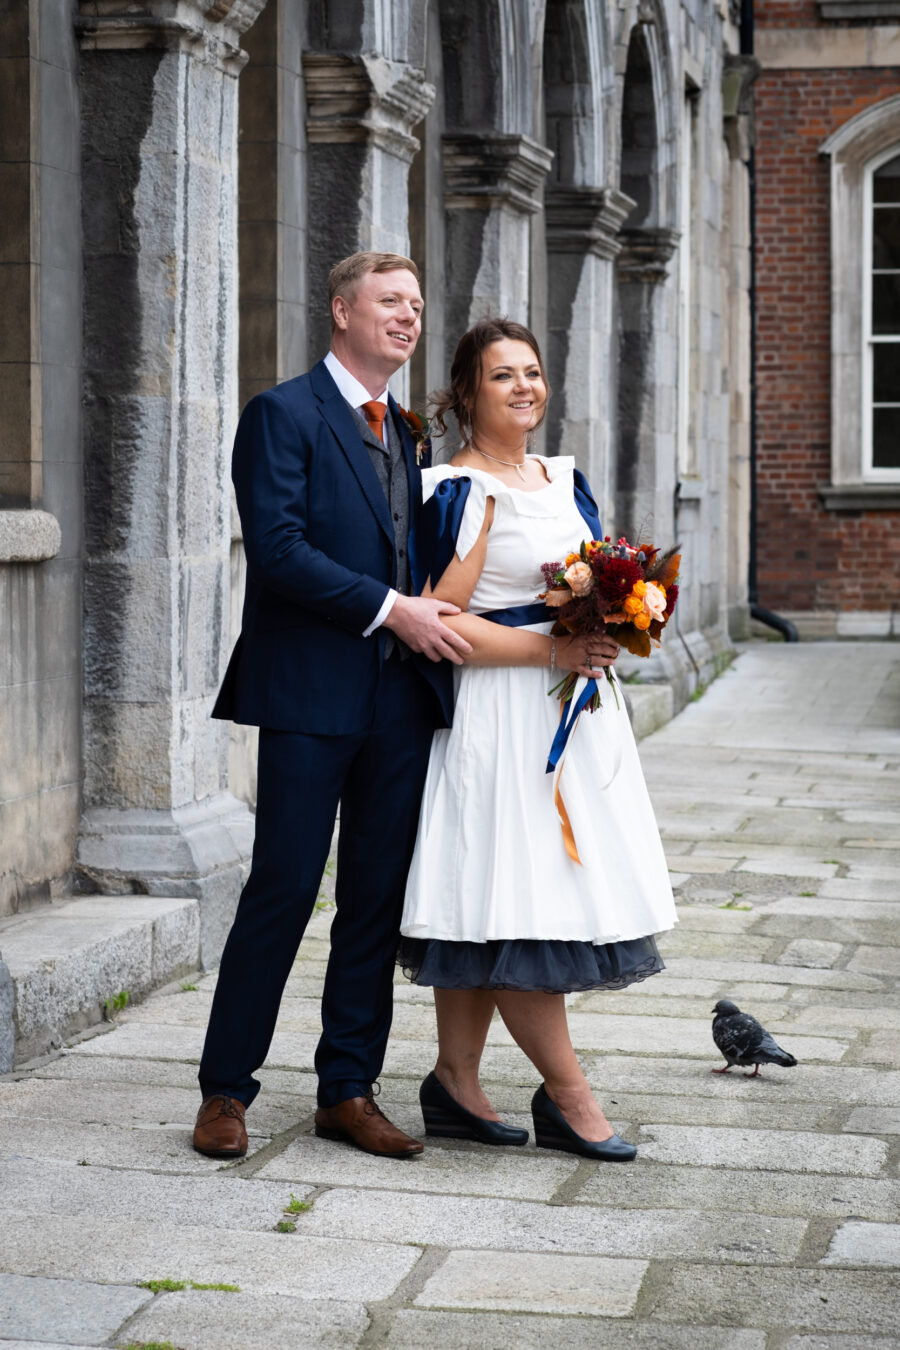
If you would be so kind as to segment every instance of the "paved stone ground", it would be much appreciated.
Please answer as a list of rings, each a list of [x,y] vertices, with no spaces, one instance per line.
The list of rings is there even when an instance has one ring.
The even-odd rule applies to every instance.
[[[317,915],[290,982],[260,1099],[250,1114],[251,1149],[245,1162],[225,1167],[191,1152],[188,1132],[196,1106],[195,1073],[215,975],[156,994],[109,1029],[0,1084],[0,1345],[59,1350],[90,1346],[163,1345],[192,1350],[299,1350],[303,1347],[598,1348],[627,1346],[645,1350],[876,1350],[899,1345],[900,1183],[900,994],[900,647],[888,644],[760,645],[750,646],[705,695],[641,747],[681,903],[681,925],[663,941],[668,970],[624,994],[585,994],[572,999],[572,1027],[584,1063],[617,1128],[641,1147],[634,1166],[596,1165],[560,1154],[435,1141],[414,1163],[382,1162],[312,1136],[313,1079],[310,1073],[330,913]],[[433,1060],[433,1019],[426,993],[401,984],[382,1098],[399,1125],[417,1131],[416,1087]],[[795,1070],[715,1076],[709,1010],[724,995],[756,1014],[801,1061]],[[523,1124],[536,1074],[496,1024],[486,1056],[485,1077],[496,1105]],[[236,1284],[241,1292],[190,1288],[156,1294],[139,1283],[163,1278],[198,1284]]]

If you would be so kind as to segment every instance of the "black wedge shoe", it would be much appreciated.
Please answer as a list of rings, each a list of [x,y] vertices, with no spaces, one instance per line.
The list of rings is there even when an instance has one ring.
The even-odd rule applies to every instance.
[[[527,1130],[478,1117],[461,1106],[446,1090],[432,1071],[421,1084],[419,1095],[427,1136],[475,1140],[484,1144],[521,1146],[527,1143],[529,1136]]]
[[[590,1141],[583,1138],[572,1129],[559,1109],[549,1096],[542,1084],[532,1098],[532,1112],[537,1147],[564,1151],[598,1161],[610,1161],[627,1162],[634,1160],[637,1154],[636,1147],[627,1143],[616,1134],[603,1141]]]

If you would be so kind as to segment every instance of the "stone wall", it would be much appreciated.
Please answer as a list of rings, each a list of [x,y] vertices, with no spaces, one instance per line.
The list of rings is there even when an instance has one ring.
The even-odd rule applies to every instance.
[[[832,25],[823,21],[817,4],[765,1],[759,5],[756,49],[764,67],[755,87],[757,203],[758,423],[758,567],[760,603],[790,616],[807,636],[891,634],[894,598],[885,595],[884,576],[895,574],[900,560],[900,492],[879,495],[864,487],[842,503],[829,496],[835,460],[855,461],[857,485],[861,476],[858,427],[841,427],[832,405],[848,401],[834,386],[833,333],[845,332],[833,301],[832,242],[834,200],[825,141],[853,118],[900,93],[900,50],[893,27]],[[848,267],[861,256],[858,226],[852,238],[840,241]],[[847,336],[854,363],[863,346],[858,332]],[[895,117],[897,147],[900,153],[900,109]]]
[[[82,551],[81,394],[81,265],[78,55],[69,0],[33,0],[5,8],[0,23],[0,280],[4,300],[0,314],[0,638],[0,917],[63,891],[71,870],[81,802],[81,555]]]

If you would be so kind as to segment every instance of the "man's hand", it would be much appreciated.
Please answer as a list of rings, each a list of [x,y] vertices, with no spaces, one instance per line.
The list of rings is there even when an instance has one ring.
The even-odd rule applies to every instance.
[[[440,614],[455,615],[461,612],[458,607],[448,602],[430,598],[398,595],[383,625],[391,630],[415,652],[422,653],[435,662],[445,659],[459,665],[463,664],[463,657],[473,649],[467,641],[441,621]]]

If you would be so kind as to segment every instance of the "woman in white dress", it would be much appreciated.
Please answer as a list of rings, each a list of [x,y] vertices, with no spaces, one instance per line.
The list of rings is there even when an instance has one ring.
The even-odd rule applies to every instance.
[[[401,925],[400,963],[416,983],[434,986],[439,1046],[437,1062],[420,1093],[427,1134],[524,1144],[528,1133],[503,1124],[479,1084],[479,1065],[494,1009],[544,1079],[532,1102],[537,1144],[606,1160],[631,1160],[637,1151],[614,1134],[578,1063],[568,1030],[563,994],[576,990],[624,987],[663,968],[652,935],[677,922],[668,871],[621,693],[600,678],[601,709],[581,714],[567,747],[561,786],[580,862],[567,852],[546,763],[559,720],[559,703],[548,691],[567,670],[587,681],[613,664],[618,646],[608,635],[551,639],[552,617],[536,599],[545,586],[540,564],[557,561],[601,530],[592,496],[571,458],[525,455],[529,433],[543,420],[549,392],[540,349],[528,329],[504,319],[484,319],[460,339],[451,371],[451,384],[437,404],[436,425],[452,410],[467,440],[449,464],[423,472],[426,505],[415,545],[417,574],[425,589],[465,611],[446,620],[473,648],[458,672],[454,726],[435,734]]]

